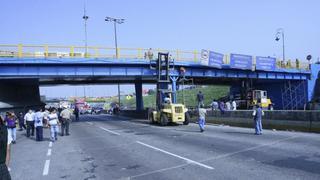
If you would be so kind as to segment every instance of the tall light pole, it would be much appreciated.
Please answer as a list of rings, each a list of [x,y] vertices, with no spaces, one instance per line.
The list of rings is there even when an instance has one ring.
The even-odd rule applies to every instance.
[[[279,39],[282,39],[282,43],[283,49],[282,47],[283,53],[283,62],[285,62],[285,45],[284,30],[282,28],[278,28],[280,29],[277,29],[276,36],[275,40],[277,41],[281,40]],[[280,37],[281,34],[281,38]]]
[[[114,30],[115,46],[116,54],[116,58],[119,58],[118,52],[117,39],[117,30],[116,26],[117,24],[121,24],[125,22],[123,21],[126,19],[117,18],[107,17],[106,16],[105,21],[109,22],[113,22],[114,24]],[[118,101],[120,107],[120,85],[118,82]]]
[[[87,21],[89,17],[86,15],[86,1],[84,1],[84,14],[82,18],[83,18],[84,22],[85,37],[85,57],[87,57]]]

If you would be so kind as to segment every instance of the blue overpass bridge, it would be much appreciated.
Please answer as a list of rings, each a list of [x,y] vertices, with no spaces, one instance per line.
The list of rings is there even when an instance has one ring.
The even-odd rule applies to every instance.
[[[82,84],[131,83],[135,84],[137,103],[137,109],[143,109],[142,92],[142,84],[147,83],[155,83],[155,71],[151,67],[153,57],[149,57],[151,50],[138,48],[138,49],[123,48],[118,50],[119,57],[113,56],[115,49],[111,48],[95,47],[87,47],[87,53],[83,53],[85,47],[74,46],[20,45],[0,45],[0,76],[2,87],[0,91],[0,101],[4,107],[14,106],[20,103],[21,100],[30,102],[39,101],[39,85],[70,84]],[[151,51],[155,55],[159,52],[169,52],[174,60],[174,69],[169,73],[172,78],[173,87],[175,87],[177,78],[180,77],[180,67],[186,68],[185,76],[188,78],[193,78],[194,84],[229,84],[231,93],[235,93],[248,86],[260,89],[267,90],[269,96],[275,104],[275,108],[282,109],[300,109],[308,102],[317,99],[319,93],[316,85],[320,68],[317,64],[313,64],[309,67],[302,63],[293,64],[289,63],[285,64],[271,57],[252,56],[236,54],[225,55],[211,51],[205,51],[201,52],[193,51],[167,50],[155,49]]]

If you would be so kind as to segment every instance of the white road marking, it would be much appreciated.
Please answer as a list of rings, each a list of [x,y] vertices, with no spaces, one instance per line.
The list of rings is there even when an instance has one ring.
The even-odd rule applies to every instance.
[[[159,151],[172,156],[182,159],[188,162],[188,163],[195,164],[202,167],[209,169],[212,169],[210,170],[214,169],[213,167],[200,163],[184,157],[177,155],[161,149],[150,145],[144,143],[139,141],[135,141],[138,143],[144,146],[148,147],[157,151]]]
[[[48,174],[49,172],[50,160],[46,160],[43,171],[43,176],[49,175]]]
[[[121,135],[119,133],[112,131],[102,127],[98,127],[101,129],[115,135]]]
[[[256,146],[255,146],[241,150],[230,153],[223,154],[218,156],[212,157],[205,160],[200,161],[202,162],[206,162],[207,161],[220,159],[232,156],[238,154],[249,151],[262,148],[262,147],[266,147],[274,145],[288,140],[296,138],[296,136],[290,136],[292,137],[285,138],[269,143],[263,144]]]
[[[200,162],[205,162],[211,160],[215,160],[225,158],[237,154],[248,151],[256,149],[263,147],[266,147],[280,143],[288,140],[296,138],[296,136],[292,136],[292,137],[285,138],[271,143],[265,144],[260,145],[249,148],[248,148],[238,151],[231,153],[224,154],[219,156],[212,157],[208,159],[202,161]],[[152,174],[166,171],[179,168],[187,165],[189,164],[183,164],[179,165],[166,168],[156,170],[140,174],[134,175],[135,176],[130,176],[130,178],[134,178],[148,175]]]
[[[93,123],[91,122],[85,122],[88,123],[86,124],[93,125]]]
[[[52,147],[52,144],[54,143],[50,142],[49,143],[49,147]]]
[[[47,156],[51,156],[51,154],[52,150],[50,149],[48,149]]]

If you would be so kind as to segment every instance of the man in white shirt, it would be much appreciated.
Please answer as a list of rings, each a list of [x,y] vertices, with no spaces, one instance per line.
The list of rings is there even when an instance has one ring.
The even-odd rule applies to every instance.
[[[31,109],[27,112],[29,113],[26,113],[24,117],[25,123],[27,126],[27,137],[30,137],[30,129],[31,131],[31,136],[34,136],[34,114],[32,110]]]
[[[57,141],[57,135],[59,131],[58,122],[59,124],[58,120],[58,116],[56,112],[56,109],[51,109],[50,114],[48,116],[49,123],[51,136],[51,140],[53,143],[56,139]]]
[[[232,110],[237,110],[237,105],[235,100],[233,100],[232,103]]]
[[[207,113],[202,104],[201,103],[198,109],[199,121],[198,121],[200,129],[200,132],[203,132],[204,131],[205,121],[205,117]]]

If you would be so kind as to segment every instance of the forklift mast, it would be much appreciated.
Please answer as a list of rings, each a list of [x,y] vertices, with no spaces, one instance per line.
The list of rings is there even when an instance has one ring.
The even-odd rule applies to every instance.
[[[156,100],[157,110],[160,110],[165,98],[166,94],[171,93],[170,89],[169,91],[170,77],[170,70],[174,68],[174,63],[169,58],[169,53],[163,53],[159,52],[158,54],[158,58],[156,61],[156,68],[155,66],[156,72],[156,77],[157,93]]]

